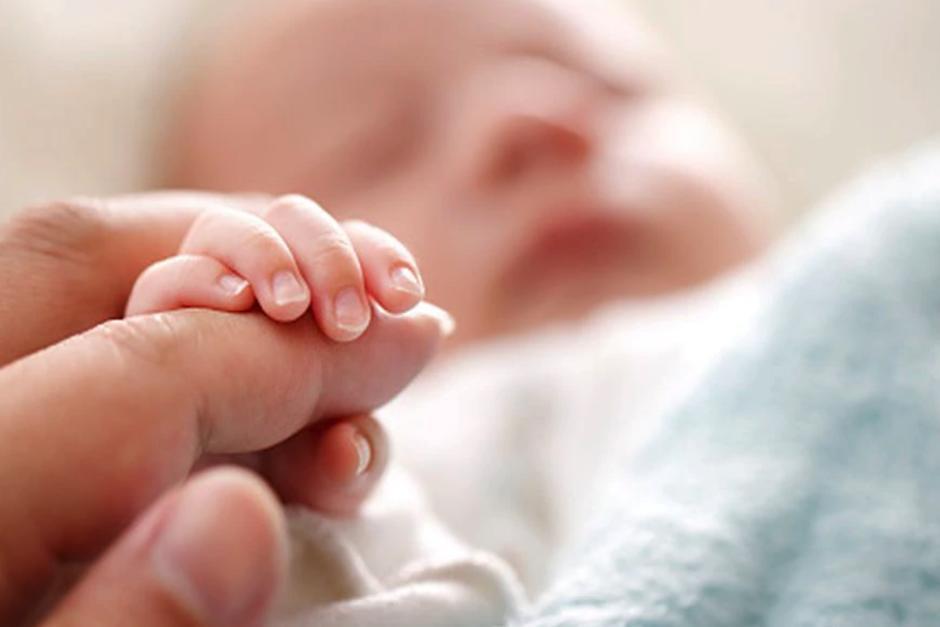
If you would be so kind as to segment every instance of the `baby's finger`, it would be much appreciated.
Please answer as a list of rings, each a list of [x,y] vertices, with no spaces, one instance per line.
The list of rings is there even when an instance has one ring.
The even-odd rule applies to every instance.
[[[214,258],[200,255],[178,255],[152,264],[140,276],[134,285],[126,307],[126,315],[131,316],[190,307],[201,307],[233,312],[247,310],[253,305],[254,296],[248,282]]]
[[[371,313],[363,283],[362,271],[354,249],[346,234],[334,218],[313,201],[298,195],[289,195],[276,199],[260,215],[282,235],[290,248],[312,292],[312,307],[320,329],[330,338],[337,341],[350,341],[359,337],[370,323]]]
[[[247,213],[230,211],[209,211],[197,218],[181,246],[181,253],[204,255],[213,257],[234,270],[240,276],[248,280],[261,307],[268,316],[279,321],[291,321],[300,317],[310,305],[310,290],[305,282],[288,245],[274,227],[258,217]]]
[[[406,247],[389,233],[362,221],[353,220],[342,223],[358,256],[365,278],[366,288],[382,307],[392,313],[403,313],[418,304],[424,298],[424,288],[415,260]]]
[[[298,503],[329,514],[346,516],[354,514],[382,476],[388,461],[388,440],[380,424],[371,416],[358,416],[328,422],[303,430],[291,438],[266,452],[262,466],[264,473],[284,501],[288,503]]]

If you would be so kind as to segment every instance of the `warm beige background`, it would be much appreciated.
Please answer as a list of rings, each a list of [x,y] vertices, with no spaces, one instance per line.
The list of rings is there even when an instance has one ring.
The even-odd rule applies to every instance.
[[[940,0],[624,0],[637,4],[672,45],[680,61],[765,159],[780,182],[788,209],[794,213],[876,156],[940,131]],[[0,0],[0,214],[37,199],[85,193],[114,193],[151,185],[149,155],[160,140],[159,120],[165,112],[161,94],[173,85],[172,77],[187,73],[198,38],[190,37],[236,0],[137,0],[122,2],[99,0]]]
[[[805,206],[881,154],[897,151],[929,135],[940,133],[940,0],[629,0],[643,11],[674,48],[679,59],[771,167],[783,189],[791,212]]]

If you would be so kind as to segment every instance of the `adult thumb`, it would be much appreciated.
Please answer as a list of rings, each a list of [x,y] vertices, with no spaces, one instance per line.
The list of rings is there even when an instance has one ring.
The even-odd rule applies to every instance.
[[[184,486],[162,497],[91,569],[42,624],[48,626],[81,625],[133,625],[141,627],[220,626],[244,627],[263,625],[281,585],[286,569],[286,535],[283,515],[275,499],[261,481],[246,471],[224,466],[197,475]]]

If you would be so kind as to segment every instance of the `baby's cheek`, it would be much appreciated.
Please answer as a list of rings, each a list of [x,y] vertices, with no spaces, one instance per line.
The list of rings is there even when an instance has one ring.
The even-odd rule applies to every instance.
[[[613,134],[609,151],[613,158],[611,185],[616,186],[650,218],[659,222],[667,233],[679,231],[690,237],[699,232],[698,240],[707,243],[705,235],[712,237],[715,245],[742,244],[756,237],[761,238],[762,227],[760,217],[766,214],[765,186],[755,160],[718,119],[697,104],[670,97],[651,101],[631,116],[625,118],[626,124]]]

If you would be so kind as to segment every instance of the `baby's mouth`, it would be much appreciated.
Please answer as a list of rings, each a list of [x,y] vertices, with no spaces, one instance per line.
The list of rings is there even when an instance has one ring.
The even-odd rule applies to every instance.
[[[593,282],[626,264],[636,243],[636,225],[622,215],[602,209],[579,209],[566,211],[558,217],[543,221],[523,243],[519,254],[514,257],[505,274],[503,284],[515,296],[531,294],[553,286],[559,282],[580,281]]]

